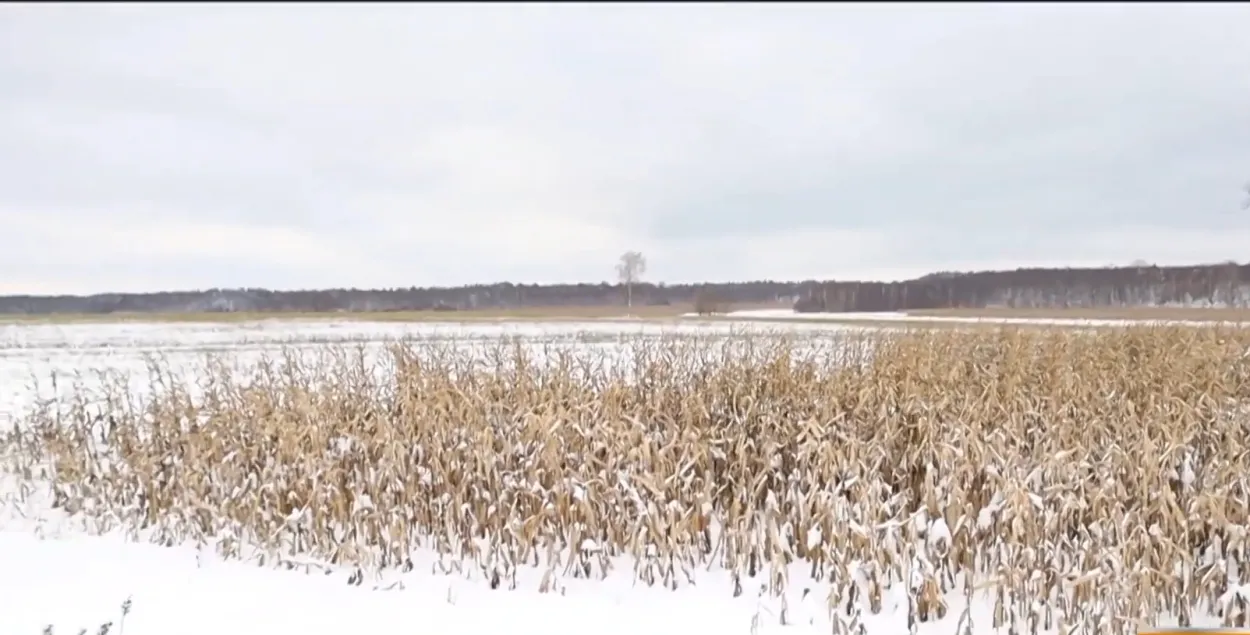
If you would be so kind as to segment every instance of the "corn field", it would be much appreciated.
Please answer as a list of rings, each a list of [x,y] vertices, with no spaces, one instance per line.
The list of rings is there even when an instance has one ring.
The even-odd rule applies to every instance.
[[[503,592],[536,577],[540,591],[557,592],[565,580],[629,576],[639,584],[674,589],[696,584],[701,571],[720,570],[732,579],[728,594],[763,592],[781,600],[780,622],[794,591],[819,598],[835,633],[857,633],[889,596],[903,597],[910,627],[950,616],[961,635],[974,632],[971,618],[950,613],[978,597],[992,604],[992,628],[1012,633],[1129,633],[1158,623],[1250,626],[1250,416],[1250,332],[1234,328],[1136,327],[1085,331],[1034,329],[872,331],[813,341],[791,336],[633,338],[614,348],[568,347],[543,353],[510,341],[461,346],[443,339],[396,342],[380,356],[346,344],[322,348],[315,358],[278,352],[247,371],[206,359],[200,372],[184,378],[155,362],[142,398],[115,382],[75,398],[44,402],[0,441],[6,467],[31,487],[49,483],[56,506],[98,531],[127,531],[136,541],[209,545],[219,556],[271,566],[348,568],[356,585],[372,571],[418,567],[416,554],[431,554],[435,571],[471,576]]]

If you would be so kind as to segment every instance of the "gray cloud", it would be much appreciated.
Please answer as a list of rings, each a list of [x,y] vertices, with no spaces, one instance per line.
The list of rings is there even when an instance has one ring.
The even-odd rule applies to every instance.
[[[10,234],[0,258],[0,291],[47,292],[231,286],[400,286],[509,280],[566,281],[606,279],[619,252],[639,248],[650,257],[652,277],[665,280],[909,276],[931,270],[1023,265],[1243,260],[1250,247],[1250,215],[1238,212],[1238,188],[1250,175],[1250,39],[1243,36],[1250,9],[1240,5],[746,5],[101,5],[12,5],[0,8],[0,221]]]

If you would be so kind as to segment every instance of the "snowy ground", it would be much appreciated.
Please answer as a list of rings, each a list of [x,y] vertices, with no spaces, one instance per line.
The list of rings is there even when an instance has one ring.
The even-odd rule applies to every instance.
[[[38,500],[23,505],[5,504],[6,519],[0,523],[0,588],[5,604],[0,613],[0,634],[40,633],[50,624],[60,633],[95,632],[101,623],[122,624],[124,603],[131,602],[123,623],[127,635],[265,634],[340,635],[345,633],[471,635],[505,632],[520,635],[584,635],[588,632],[655,635],[707,633],[830,633],[831,627],[826,607],[828,588],[802,584],[802,571],[790,572],[797,584],[788,595],[787,625],[782,626],[778,600],[761,601],[759,592],[749,588],[735,599],[731,579],[717,570],[696,572],[696,584],[673,591],[634,584],[631,565],[624,563],[605,580],[562,580],[555,592],[539,593],[541,570],[534,570],[513,589],[491,590],[480,575],[434,572],[432,558],[418,558],[412,572],[365,577],[359,585],[352,584],[352,570],[297,567],[291,570],[221,560],[193,545],[168,547],[132,542],[118,535],[91,536]],[[898,595],[885,597],[881,613],[862,618],[868,635],[906,633],[904,599]],[[949,619],[921,626],[921,634],[954,634],[965,603],[956,596]],[[969,615],[976,624],[989,625],[989,606],[976,603]]]
[[[418,340],[482,349],[504,338],[517,338],[537,353],[554,349],[609,352],[620,345],[622,338],[681,336],[723,337],[749,333],[765,335],[791,333],[815,340],[830,339],[873,327],[811,323],[776,324],[716,321],[648,322],[591,321],[583,322],[413,323],[309,320],[297,321],[268,320],[242,323],[136,323],[48,325],[26,324],[0,325],[0,429],[30,410],[38,397],[67,396],[75,391],[75,382],[89,387],[101,381],[100,372],[126,375],[132,390],[141,392],[146,386],[148,360],[159,359],[166,368],[189,373],[202,366],[209,356],[245,366],[286,349],[314,353],[330,344],[361,346],[370,354],[380,353],[388,342]]]
[[[998,324],[1007,325],[1035,325],[1077,327],[1104,327],[1127,326],[1145,323],[1145,320],[1115,319],[1034,318],[955,316],[935,316],[913,315],[901,312],[812,313],[798,313],[789,309],[765,309],[729,312],[728,318],[743,320],[757,320],[775,322],[795,321],[795,323],[809,323],[825,321],[832,323],[846,323],[863,322],[879,324],[892,322],[907,323]],[[1243,325],[1236,322],[1219,323],[1210,321],[1178,320],[1152,320],[1148,323],[1184,326],[1212,326],[1216,324]],[[697,314],[688,314],[693,318]]]
[[[494,590],[478,577],[433,572],[431,560],[420,561],[412,571],[350,585],[353,571],[300,567],[290,571],[249,562],[224,562],[195,545],[163,547],[129,541],[118,535],[96,536],[51,507],[39,491],[22,492],[11,477],[0,478],[0,635],[37,634],[51,624],[57,633],[92,632],[110,620],[127,635],[368,633],[372,635],[430,633],[441,635],[624,633],[642,635],[709,633],[829,633],[834,630],[826,606],[828,587],[803,583],[803,571],[793,570],[785,627],[781,625],[781,606],[776,598],[762,602],[751,584],[735,599],[729,578],[717,570],[695,572],[695,584],[671,591],[637,585],[628,562],[603,581],[566,580],[555,593],[538,593],[538,571],[514,590]],[[533,341],[610,342],[626,334],[729,334],[745,328],[776,332],[777,324],[746,327],[724,322],[667,325],[610,323],[560,324],[509,323],[464,325],[441,324],[289,323],[271,321],[248,324],[139,324],[0,327],[0,418],[16,418],[34,402],[36,383],[45,393],[55,373],[65,378],[103,368],[144,373],[144,355],[160,354],[173,364],[192,366],[205,350],[244,358],[285,345],[312,347],[328,342],[360,342],[369,347],[400,337],[446,336],[472,340],[518,334]],[[962,598],[953,597],[946,619],[920,625],[919,634],[956,634],[962,619],[972,618],[976,635],[990,632],[989,604],[978,599],[966,615]],[[866,635],[907,633],[906,611],[893,596],[878,615],[863,614]],[[862,327],[805,322],[783,325],[783,329],[817,335]],[[131,601],[123,622],[123,602]]]

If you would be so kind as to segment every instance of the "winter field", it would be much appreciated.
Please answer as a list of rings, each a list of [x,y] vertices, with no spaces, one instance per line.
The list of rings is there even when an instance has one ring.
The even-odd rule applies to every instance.
[[[711,321],[430,323],[306,322],[0,325],[0,634],[97,632],[103,623],[124,634],[338,633],[745,633],[947,634],[1128,633],[1154,625],[1244,625],[1250,614],[1246,536],[1250,521],[1250,425],[1241,405],[1250,397],[1249,330],[1211,323],[1029,322],[1030,328],[893,329],[881,315],[859,324],[761,315]]]

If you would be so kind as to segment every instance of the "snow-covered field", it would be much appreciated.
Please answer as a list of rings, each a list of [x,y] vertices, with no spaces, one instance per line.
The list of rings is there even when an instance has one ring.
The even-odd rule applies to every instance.
[[[915,315],[899,312],[817,313],[798,313],[789,309],[740,310],[730,313],[728,317],[741,320],[812,322],[849,323],[862,322],[880,324],[893,322],[902,323],[927,323],[1022,325],[1036,325],[1070,327],[1106,327],[1129,326],[1143,323],[1143,320],[1117,319],[1033,318],[990,316],[935,316]],[[1213,321],[1175,320],[1151,320],[1150,323],[1183,326],[1211,326]],[[1240,323],[1226,322],[1231,325]]]
[[[539,580],[522,581],[514,591],[491,591],[483,581],[433,573],[427,561],[405,574],[349,586],[350,570],[327,575],[222,561],[191,544],[169,548],[132,542],[119,535],[91,536],[38,495],[19,503],[15,483],[9,478],[0,491],[0,634],[40,633],[50,624],[60,633],[93,632],[108,620],[129,635],[224,633],[299,634],[365,632],[377,634],[584,633],[588,630],[631,633],[747,632],[772,630],[779,621],[747,594],[734,600],[728,580],[706,571],[696,589],[674,592],[636,587],[628,570],[605,582],[572,584],[558,594],[538,594]],[[41,397],[70,394],[75,379],[90,386],[98,370],[116,371],[132,375],[137,390],[145,380],[147,357],[158,356],[173,368],[194,369],[209,353],[245,363],[283,348],[313,349],[328,343],[357,344],[378,350],[386,342],[404,338],[446,338],[471,344],[515,335],[538,347],[555,343],[610,346],[621,337],[635,335],[727,335],[744,330],[776,332],[776,326],[746,326],[723,323],[638,324],[598,322],[566,323],[413,324],[315,321],[299,322],[270,321],[242,324],[11,325],[0,327],[0,425],[12,424]],[[783,330],[816,333],[846,328],[795,323]],[[824,602],[815,588],[806,600],[798,597],[795,608]],[[810,622],[796,627],[828,632],[814,610]],[[122,604],[129,598],[132,604],[124,619]]]
[[[834,626],[826,608],[828,587],[804,582],[802,567],[793,570],[783,626],[779,600],[761,601],[758,589],[748,588],[734,598],[730,579],[717,570],[694,571],[694,584],[671,591],[636,584],[628,563],[604,581],[568,580],[555,593],[538,593],[539,579],[520,580],[515,590],[492,590],[482,578],[433,572],[433,559],[417,560],[411,571],[355,580],[350,569],[325,569],[313,562],[287,569],[218,560],[209,549],[190,545],[164,547],[130,541],[118,535],[93,536],[35,492],[19,492],[13,478],[0,479],[0,635],[38,634],[51,624],[57,633],[95,632],[101,623],[113,621],[112,631],[135,635],[368,633],[372,635],[430,633],[442,635],[623,633],[648,635],[706,633],[849,633]],[[402,337],[445,337],[469,340],[515,335],[531,341],[607,345],[629,333],[727,335],[744,330],[800,332],[815,336],[866,327],[812,323],[753,325],[694,321],[668,325],[608,323],[391,324],[270,321],[247,324],[133,324],[0,327],[0,425],[17,420],[41,394],[48,397],[54,374],[63,395],[71,377],[106,368],[143,375],[146,355],[162,355],[169,364],[192,369],[206,351],[245,360],[285,346],[310,347],[336,342],[357,342],[371,347]],[[919,625],[916,632],[947,635],[992,633],[989,603],[977,600],[967,612],[962,598],[952,597],[946,618]],[[879,615],[864,614],[864,634],[883,635],[909,632],[899,597],[887,597]]]
[[[501,340],[515,338],[537,352],[547,349],[581,350],[600,349],[610,353],[624,338],[682,336],[722,337],[748,333],[768,335],[790,333],[813,339],[832,338],[873,327],[796,322],[783,324],[717,321],[645,322],[595,321],[579,322],[534,322],[414,323],[310,320],[296,321],[268,320],[236,323],[137,323],[41,325],[33,324],[0,325],[0,428],[31,408],[38,397],[68,396],[78,383],[90,386],[99,382],[101,371],[128,376],[132,390],[141,391],[146,387],[148,360],[159,359],[164,367],[179,371],[195,371],[211,356],[245,366],[285,349],[314,353],[330,344],[360,346],[370,353],[379,353],[388,342],[418,340],[483,348]]]

